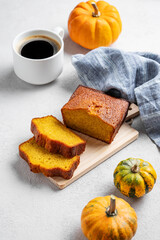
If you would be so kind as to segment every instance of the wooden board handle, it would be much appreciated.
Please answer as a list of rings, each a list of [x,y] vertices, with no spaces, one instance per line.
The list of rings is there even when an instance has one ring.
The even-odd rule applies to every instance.
[[[132,103],[129,108],[128,113],[125,120],[127,122],[132,119],[139,115],[139,110],[138,106],[133,103]]]

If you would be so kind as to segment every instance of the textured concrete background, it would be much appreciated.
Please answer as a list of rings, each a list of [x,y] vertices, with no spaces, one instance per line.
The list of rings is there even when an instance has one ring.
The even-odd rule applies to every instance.
[[[48,240],[52,239],[57,240],[85,240],[80,227],[80,221],[81,211],[88,201],[95,197],[113,194],[124,199],[129,202],[136,211],[138,216],[138,230],[133,240],[160,240],[160,230],[159,226],[160,218],[160,181],[159,177],[160,173],[160,152],[147,136],[141,122],[139,117],[134,120],[133,127],[137,129],[140,133],[139,139],[82,177],[64,190],[59,190],[41,174],[34,174],[30,172],[27,164],[18,157],[18,145],[32,136],[30,130],[30,123],[32,118],[52,114],[61,120],[60,108],[64,105],[80,82],[71,63],[71,55],[78,53],[86,53],[86,50],[72,42],[68,36],[67,29],[67,21],[69,13],[79,1],[71,0],[67,1],[63,0],[59,1],[52,0],[30,0],[26,1],[20,0],[0,0],[0,75],[0,168],[1,172],[0,177],[0,240],[12,240],[10,239],[22,240],[43,239]],[[13,71],[11,45],[13,38],[22,31],[32,28],[46,28],[51,30],[58,25],[64,28],[65,32],[64,42],[65,44],[65,58],[63,74],[53,83],[43,86],[33,86],[23,82],[15,76]],[[116,6],[120,13],[123,24],[123,30],[118,40],[113,46],[114,47],[129,51],[151,51],[156,53],[160,53],[160,34],[159,30],[160,24],[160,0],[135,0],[133,1],[123,0],[108,1]],[[157,171],[158,177],[157,182],[152,192],[140,199],[130,199],[124,196],[114,187],[113,180],[113,172],[119,161],[129,157],[140,157],[151,162]]]

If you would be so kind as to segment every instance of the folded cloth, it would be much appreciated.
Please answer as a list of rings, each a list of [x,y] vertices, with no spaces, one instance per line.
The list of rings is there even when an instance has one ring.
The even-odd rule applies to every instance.
[[[117,49],[111,48],[101,47],[91,51],[85,55],[79,54],[72,56],[72,63],[76,69],[79,77],[83,84],[90,87],[106,92],[112,89],[119,90],[122,98],[124,98],[129,101],[137,104],[139,108],[140,112],[141,119],[147,132],[151,139],[155,142],[158,147],[160,147],[160,56],[152,53],[146,52],[125,52]]]

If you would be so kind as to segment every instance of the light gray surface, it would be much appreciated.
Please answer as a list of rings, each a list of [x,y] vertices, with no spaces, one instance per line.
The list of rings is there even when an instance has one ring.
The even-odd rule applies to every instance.
[[[29,1],[16,0],[12,1],[6,0],[0,0],[0,27],[1,31],[0,42],[0,51],[1,55],[0,59],[0,167],[1,171],[0,178],[0,240],[9,240],[13,239],[20,240],[44,239],[65,240],[85,240],[80,227],[80,221],[81,211],[88,201],[95,197],[113,194],[126,200],[135,208],[138,216],[138,229],[134,240],[160,240],[160,230],[159,226],[160,218],[160,182],[159,178],[160,170],[160,153],[157,148],[146,135],[143,127],[139,118],[135,119],[133,125],[140,133],[139,139],[91,171],[64,190],[59,190],[42,175],[31,173],[27,164],[18,157],[18,145],[32,136],[30,132],[30,122],[33,117],[51,114],[61,119],[60,109],[70,96],[79,83],[76,73],[70,61],[72,54],[81,53],[86,53],[87,51],[74,43],[69,39],[67,31],[67,21],[69,13],[79,1],[70,0],[52,1],[48,0],[44,1],[37,0]],[[32,28],[45,28],[52,29],[59,25],[65,29],[65,60],[63,74],[54,82],[44,86],[33,86],[19,80],[13,72],[12,61],[11,43],[13,39],[19,32]],[[160,53],[159,47],[160,37],[159,29],[160,19],[159,11],[160,9],[160,0],[137,0],[133,1],[123,0],[120,1],[116,0],[113,3],[118,9],[121,15],[123,24],[123,31],[118,40],[113,46],[124,50],[133,51],[152,51],[156,53]],[[114,187],[113,180],[113,172],[119,161],[129,157],[140,157],[151,162],[157,171],[158,177],[157,182],[152,192],[140,199],[130,199],[124,196]]]

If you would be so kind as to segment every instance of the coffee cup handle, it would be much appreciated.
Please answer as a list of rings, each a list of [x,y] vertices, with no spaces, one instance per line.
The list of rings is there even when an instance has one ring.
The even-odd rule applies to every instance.
[[[54,32],[57,34],[63,39],[64,35],[64,29],[61,27],[57,27],[53,29],[53,33]]]

